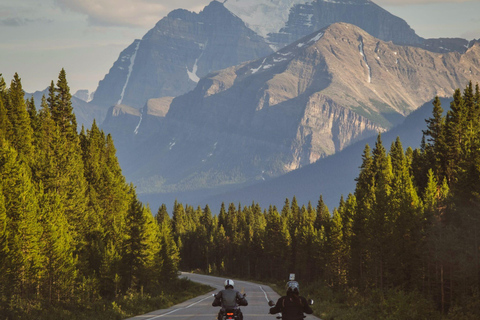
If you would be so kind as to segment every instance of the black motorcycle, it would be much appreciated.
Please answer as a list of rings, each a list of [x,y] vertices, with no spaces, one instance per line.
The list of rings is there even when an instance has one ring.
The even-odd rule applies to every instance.
[[[270,307],[274,307],[275,306],[275,302],[271,300],[270,301],[269,299],[268,304]],[[308,299],[308,303],[309,305],[313,305],[314,303],[315,302],[311,299]],[[282,319],[282,316],[277,314],[276,319]],[[306,318],[305,314],[304,316],[303,314],[303,318]]]
[[[227,308],[229,309],[224,309],[220,310],[218,319],[223,320],[242,320],[243,318],[243,316],[239,308],[232,308],[234,309]]]
[[[243,320],[243,315],[239,307],[234,307],[236,308],[223,308],[219,311],[217,319],[220,320]],[[216,294],[213,294],[214,298],[216,298]],[[243,297],[247,296],[243,293]],[[238,299],[236,303],[239,303]]]

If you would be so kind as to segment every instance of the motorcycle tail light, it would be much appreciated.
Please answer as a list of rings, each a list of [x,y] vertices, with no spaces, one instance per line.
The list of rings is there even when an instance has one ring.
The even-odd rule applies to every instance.
[[[227,313],[227,316],[233,316],[235,314],[231,313]]]

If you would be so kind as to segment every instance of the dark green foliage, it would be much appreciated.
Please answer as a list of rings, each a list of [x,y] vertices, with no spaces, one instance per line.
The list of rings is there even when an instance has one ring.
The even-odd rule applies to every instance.
[[[136,292],[148,295],[160,295],[161,287],[174,287],[178,267],[178,251],[174,241],[168,216],[155,220],[149,209],[138,201],[133,187],[127,184],[119,166],[112,137],[103,133],[94,123],[91,129],[78,134],[65,72],[61,70],[56,88],[52,81],[47,100],[43,98],[38,112],[32,99],[25,101],[20,79],[16,74],[8,90],[0,75],[0,314],[12,319],[32,318],[35,310],[56,310],[61,319],[73,306],[82,305],[87,309],[90,305],[128,293],[137,296]]]
[[[7,94],[6,95],[5,103],[8,119],[6,137],[10,142],[12,146],[16,149],[20,156],[26,159],[32,159],[33,151],[33,146],[32,142],[33,130],[30,121],[30,117],[27,111],[26,103],[24,99],[24,94],[19,76],[15,74]]]

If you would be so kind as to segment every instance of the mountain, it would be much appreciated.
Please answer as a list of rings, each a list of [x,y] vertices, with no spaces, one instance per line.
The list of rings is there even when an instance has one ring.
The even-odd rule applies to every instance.
[[[73,96],[77,98],[86,102],[90,102],[93,98],[94,94],[94,92],[90,93],[89,91],[84,89],[85,90],[77,90]]]
[[[142,108],[149,99],[167,96],[176,97],[193,89],[200,78],[213,71],[222,69],[264,56],[273,52],[265,40],[246,26],[244,22],[225,8],[223,4],[217,1],[213,1],[198,14],[181,9],[175,10],[162,19],[140,40],[136,40],[120,54],[120,56],[104,79],[100,81],[92,103],[96,105],[102,106],[106,109],[118,104],[127,105],[138,109]]]
[[[359,175],[362,162],[362,155],[367,143],[373,149],[377,138],[374,136],[358,142],[331,156],[322,159],[312,164],[273,179],[240,189],[213,195],[196,196],[189,194],[185,199],[194,205],[202,205],[219,206],[221,202],[249,204],[253,201],[258,202],[263,207],[267,207],[271,204],[280,207],[284,204],[285,199],[295,196],[300,205],[310,202],[315,206],[321,194],[327,206],[331,209],[338,206],[341,196],[347,197],[349,193],[355,193],[355,180]],[[420,147],[422,136],[422,130],[426,130],[425,120],[432,117],[433,101],[429,101],[408,116],[403,123],[382,134],[382,143],[388,151],[392,143],[399,137],[405,150],[409,147],[416,148]],[[445,112],[449,109],[451,98],[440,98]],[[154,197],[144,197],[153,205],[162,205]],[[172,203],[176,199],[165,197],[168,204]]]
[[[194,90],[170,101],[154,100],[149,108],[145,108],[130,125],[121,128],[130,135],[129,145],[116,142],[121,163],[126,176],[137,185],[140,194],[192,191],[213,193],[270,179],[315,162],[344,149],[351,144],[400,124],[406,116],[436,96],[449,97],[456,88],[464,87],[469,80],[480,82],[480,44],[474,44],[463,54],[456,52],[441,54],[414,47],[402,46],[380,40],[351,24],[337,23],[307,36],[269,56],[212,73],[200,80]],[[161,116],[155,116],[155,107],[158,103],[163,109]]]

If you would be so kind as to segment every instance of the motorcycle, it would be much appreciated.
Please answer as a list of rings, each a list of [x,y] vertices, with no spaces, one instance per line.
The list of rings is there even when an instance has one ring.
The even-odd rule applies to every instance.
[[[243,320],[243,315],[239,307],[234,307],[236,308],[222,308],[219,312],[217,319],[220,320]],[[211,295],[215,298],[216,298],[216,294]],[[244,292],[243,297],[246,297],[246,294]],[[238,299],[237,302],[238,304]]]
[[[275,302],[271,300],[270,301],[269,299],[268,304],[270,307],[274,307],[275,306]],[[308,303],[309,305],[313,305],[314,304],[314,300],[310,299],[308,299]],[[282,319],[282,316],[277,314],[276,319]],[[303,314],[303,318],[306,318],[305,314],[304,316]]]
[[[243,317],[239,308],[235,308],[233,309],[228,309],[220,310],[219,316],[218,319],[225,320],[241,320]]]

